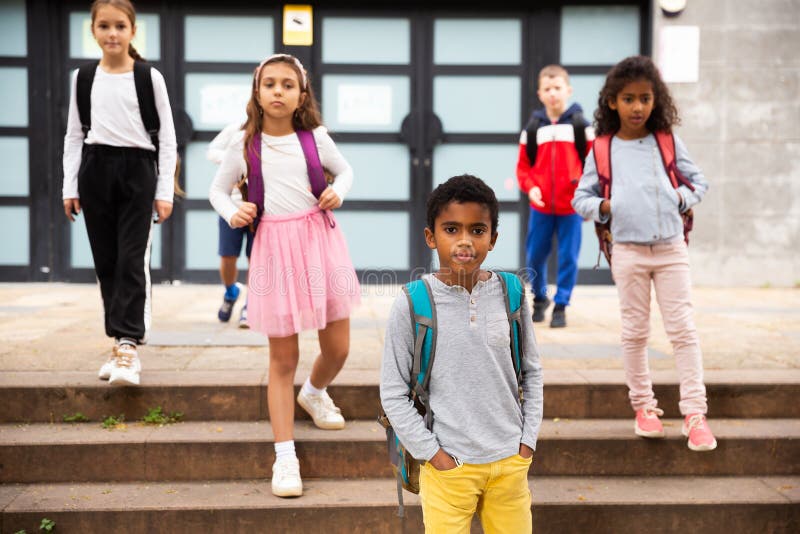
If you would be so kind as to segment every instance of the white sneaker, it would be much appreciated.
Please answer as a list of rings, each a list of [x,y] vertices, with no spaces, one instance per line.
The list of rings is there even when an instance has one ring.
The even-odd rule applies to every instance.
[[[101,367],[98,373],[98,378],[102,380],[109,380],[111,373],[116,362],[117,344],[112,348],[112,352],[108,359]]]
[[[344,428],[345,422],[340,410],[333,402],[325,390],[319,395],[310,395],[305,393],[302,388],[297,398],[298,403],[312,418],[316,426],[322,429],[336,430]]]
[[[285,457],[278,460],[273,464],[271,486],[273,494],[280,497],[294,497],[302,495],[303,489],[302,481],[300,475],[299,462],[296,457]]]
[[[121,344],[116,351],[116,357],[109,379],[109,383],[113,385],[140,385],[140,379],[141,365],[135,346],[127,344]]]

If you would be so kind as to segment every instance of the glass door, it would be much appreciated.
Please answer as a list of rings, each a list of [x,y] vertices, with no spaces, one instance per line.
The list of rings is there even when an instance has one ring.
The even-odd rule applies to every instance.
[[[380,12],[379,16],[365,12],[327,11],[320,9],[316,22],[315,34],[321,43],[315,49],[312,74],[317,79],[323,119],[342,153],[354,169],[354,183],[342,209],[336,211],[336,216],[346,236],[353,263],[365,283],[396,283],[408,279],[410,273],[420,262],[419,251],[413,245],[420,235],[419,223],[420,212],[418,199],[422,196],[421,176],[418,171],[421,151],[419,133],[411,128],[422,102],[417,84],[421,43],[414,39],[419,21],[407,13]]]
[[[476,175],[492,187],[500,203],[500,212],[497,244],[487,257],[486,267],[517,272],[524,264],[522,225],[525,219],[525,205],[521,202],[515,173],[521,117],[525,114],[524,104],[526,69],[523,55],[526,32],[523,14],[455,17],[451,14],[434,15],[429,22],[432,39],[428,61],[431,74],[429,79],[433,122],[427,128],[434,144],[430,147],[432,188],[452,176],[467,173]]]

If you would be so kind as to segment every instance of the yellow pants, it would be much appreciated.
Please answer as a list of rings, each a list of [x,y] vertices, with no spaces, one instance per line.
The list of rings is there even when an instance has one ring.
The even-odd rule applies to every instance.
[[[477,512],[486,534],[532,533],[531,497],[527,476],[532,460],[515,455],[489,464],[464,464],[451,470],[439,471],[429,464],[422,465],[420,475],[420,495],[426,534],[469,534],[472,517]]]

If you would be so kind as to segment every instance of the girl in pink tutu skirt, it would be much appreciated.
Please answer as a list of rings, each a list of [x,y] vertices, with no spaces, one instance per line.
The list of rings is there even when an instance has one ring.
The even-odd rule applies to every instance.
[[[276,54],[266,59],[255,69],[252,94],[247,106],[247,119],[236,143],[229,147],[211,186],[209,198],[216,211],[234,228],[253,225],[256,229],[249,270],[248,325],[269,337],[269,368],[268,407],[275,440],[276,461],[273,466],[272,491],[277,496],[298,496],[302,494],[302,485],[293,437],[294,405],[294,379],[299,357],[298,332],[309,329],[318,330],[321,353],[314,362],[311,374],[302,387],[296,401],[311,415],[316,426],[326,429],[344,428],[344,418],[325,390],[342,368],[348,354],[350,338],[349,315],[360,300],[360,288],[344,238],[332,211],[340,207],[352,184],[353,172],[322,125],[317,103],[306,72],[299,60],[287,54]],[[247,177],[247,200],[238,207],[231,199],[231,191],[243,175]],[[329,186],[322,171],[323,166],[335,180]]]

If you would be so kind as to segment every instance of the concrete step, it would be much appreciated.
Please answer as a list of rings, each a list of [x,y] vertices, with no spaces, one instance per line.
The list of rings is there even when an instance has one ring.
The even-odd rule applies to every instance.
[[[124,413],[130,418],[139,418],[151,408],[161,405],[165,410],[182,412],[186,421],[221,420],[255,421],[268,419],[266,370],[250,371],[150,371],[144,370],[141,387],[111,387],[91,372],[8,372],[0,374],[0,423],[23,422],[60,422],[63,416],[80,412],[92,420],[100,420],[103,416]],[[706,372],[710,414],[714,417],[773,418],[800,418],[800,370],[719,370]],[[545,416],[580,418],[628,418],[632,416],[622,370],[596,370],[578,371],[552,370],[545,372]],[[330,388],[331,395],[349,419],[375,419],[380,410],[378,387],[378,372],[345,369]],[[678,417],[678,383],[675,372],[653,372],[656,396],[668,417]],[[308,418],[302,410],[297,410],[297,418]],[[298,381],[306,378],[298,372]]]
[[[0,530],[11,533],[23,529],[36,532],[42,517],[55,521],[57,532],[113,532],[117,534],[151,532],[251,533],[256,532],[305,533],[309,532],[377,534],[423,532],[418,497],[405,493],[406,519],[397,518],[397,501],[394,482],[388,479],[364,479],[360,480],[305,480],[305,495],[297,499],[282,499],[272,496],[268,480],[247,480],[232,482],[73,484],[13,485],[0,486]],[[533,501],[534,532],[591,533],[762,532],[785,534],[797,532],[800,524],[800,477],[594,477],[536,477],[530,479]]]
[[[263,422],[190,422],[158,427],[147,426],[134,422],[119,430],[105,430],[97,423],[65,424],[0,425],[0,483],[198,480],[232,480],[269,477],[274,459],[271,424]],[[633,419],[545,420],[541,431],[533,471],[537,475],[729,475],[734,476],[769,475],[800,475],[800,419],[714,419],[711,424],[719,443],[715,452],[690,452],[680,432],[681,420],[665,420],[666,440],[648,440],[633,435]],[[384,431],[376,422],[351,420],[344,431],[327,431],[318,429],[308,422],[297,422],[295,438],[303,475],[310,478],[391,477]]]

